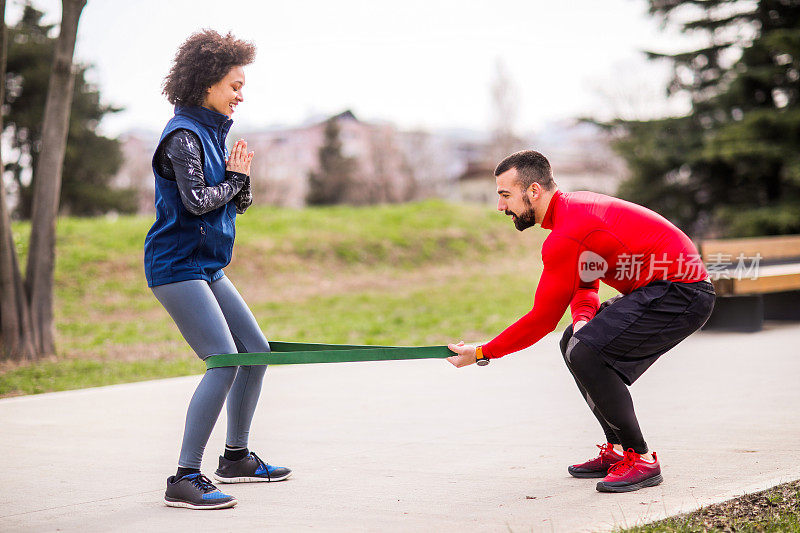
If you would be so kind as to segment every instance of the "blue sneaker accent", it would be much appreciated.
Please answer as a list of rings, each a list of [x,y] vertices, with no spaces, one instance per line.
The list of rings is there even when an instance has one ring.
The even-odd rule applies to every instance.
[[[254,474],[254,475],[259,476],[267,475],[271,474],[281,467],[277,467],[269,464],[263,463],[259,463],[259,465]]]
[[[204,500],[209,500],[230,498],[230,496],[223,493],[216,488],[207,478],[201,477],[203,473],[195,473],[193,474],[189,474],[180,479],[185,479],[190,480],[194,483],[196,483],[201,490],[212,490],[212,492],[206,492],[200,497]]]
[[[271,478],[273,473],[279,470],[283,470],[287,472],[281,472],[280,475],[284,475],[288,474],[287,469],[271,465],[265,462],[261,459],[253,452],[249,454],[257,461],[259,465],[254,474],[256,476],[266,476],[267,478]]]
[[[205,500],[224,499],[229,497],[230,496],[224,494],[218,490],[213,492],[207,493],[202,495],[202,499]]]

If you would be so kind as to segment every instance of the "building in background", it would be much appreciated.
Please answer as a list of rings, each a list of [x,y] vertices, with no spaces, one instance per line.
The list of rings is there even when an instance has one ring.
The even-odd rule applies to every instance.
[[[358,120],[350,110],[329,118],[337,123],[343,156],[355,161],[355,170],[351,180],[351,190],[345,196],[348,202],[354,204],[367,204],[408,201],[418,198],[415,177],[404,156],[399,133],[393,125],[386,123],[372,123]],[[248,141],[248,149],[256,152],[251,169],[251,181],[254,197],[267,204],[298,208],[305,206],[310,174],[319,170],[319,150],[324,144],[326,118],[301,127],[242,132],[240,136]]]
[[[523,145],[528,149],[534,149],[544,154],[550,162],[555,180],[562,191],[588,190],[614,196],[620,183],[627,176],[624,161],[611,150],[608,134],[593,124],[571,121],[548,123],[540,132],[523,138]],[[498,201],[495,190],[494,169],[501,160],[495,160],[488,155],[492,153],[489,142],[487,138],[482,142],[473,142],[472,150],[464,152],[466,165],[458,178],[458,200],[490,204],[494,204]]]
[[[498,161],[490,161],[491,141],[488,134],[467,130],[456,129],[433,131],[400,131],[390,123],[360,121],[349,110],[329,118],[337,122],[342,155],[356,161],[352,192],[346,196],[349,204],[393,203],[433,197],[450,200],[493,204],[496,200],[493,170]],[[296,127],[280,127],[236,132],[233,136],[246,138],[249,149],[256,151],[251,170],[251,180],[255,203],[297,208],[305,207],[310,173],[319,170],[319,149],[323,144],[327,116]],[[549,124],[539,132],[523,139],[523,145],[544,153],[551,162],[559,188],[567,191],[584,189],[613,195],[625,174],[624,164],[611,150],[605,134],[598,127],[573,121]],[[155,133],[132,131],[122,136],[125,161],[114,181],[117,186],[137,189],[137,202],[141,212],[153,212],[153,181],[151,163],[158,137]]]
[[[530,137],[528,143],[547,157],[553,170],[554,178],[560,189],[565,191],[588,190],[605,194],[615,195],[620,183],[627,177],[627,169],[624,161],[612,150],[608,134],[600,128],[590,123],[571,121],[562,121],[548,124],[537,134]]]
[[[123,163],[117,173],[110,182],[112,187],[123,189],[135,190],[137,211],[141,213],[154,212],[154,196],[155,186],[152,167],[152,161],[158,140],[159,134],[143,130],[132,130],[121,135],[120,138],[123,156]]]

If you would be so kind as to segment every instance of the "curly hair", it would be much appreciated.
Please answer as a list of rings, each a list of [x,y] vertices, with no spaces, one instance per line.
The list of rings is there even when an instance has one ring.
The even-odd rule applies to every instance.
[[[200,106],[204,101],[208,88],[223,79],[234,67],[248,65],[254,61],[256,48],[253,43],[235,38],[230,32],[224,36],[213,30],[205,29],[190,35],[179,48],[174,58],[172,67],[164,80],[162,92],[171,104],[186,106]]]

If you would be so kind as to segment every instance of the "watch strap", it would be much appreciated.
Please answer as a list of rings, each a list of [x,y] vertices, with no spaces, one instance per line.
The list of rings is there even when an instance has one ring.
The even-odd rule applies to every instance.
[[[476,348],[476,362],[481,366],[485,365],[489,363],[489,358],[485,356],[483,352],[482,345],[478,345]]]

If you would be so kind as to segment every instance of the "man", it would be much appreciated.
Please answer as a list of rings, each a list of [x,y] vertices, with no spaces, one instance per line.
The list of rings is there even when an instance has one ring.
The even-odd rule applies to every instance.
[[[712,311],[715,296],[705,268],[691,240],[668,220],[643,207],[616,198],[589,192],[562,193],[556,186],[548,160],[536,151],[520,151],[505,158],[495,170],[499,210],[510,216],[519,232],[538,223],[551,232],[542,245],[543,272],[535,294],[533,309],[485,345],[450,344],[449,349],[458,354],[448,359],[456,368],[489,361],[530,346],[555,328],[569,305],[573,322],[566,330],[560,344],[563,357],[582,394],[605,433],[606,442],[595,459],[568,467],[570,475],[581,478],[605,478],[596,485],[600,492],[627,492],[661,483],[662,479],[657,453],[649,451],[636,417],[628,387],[659,357],[703,325]],[[620,295],[599,305],[599,280],[619,291]]]

